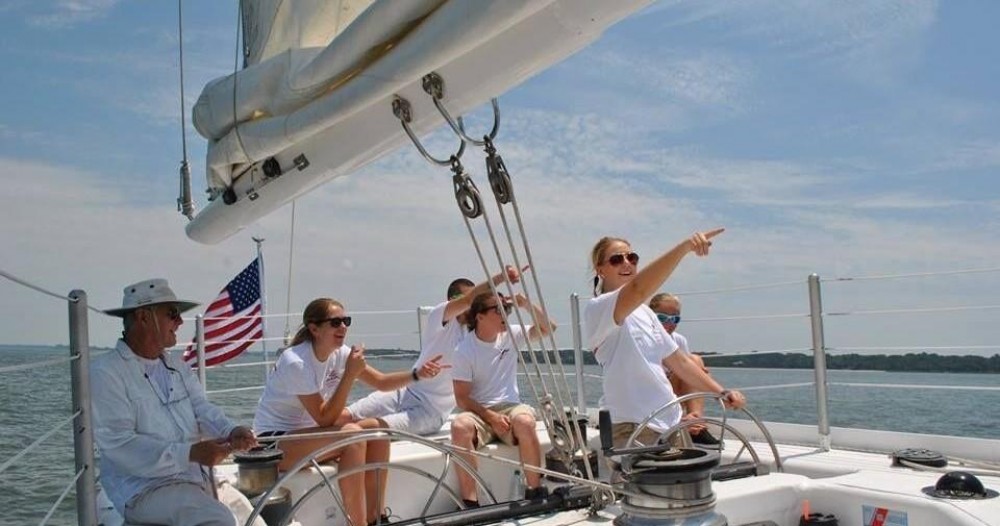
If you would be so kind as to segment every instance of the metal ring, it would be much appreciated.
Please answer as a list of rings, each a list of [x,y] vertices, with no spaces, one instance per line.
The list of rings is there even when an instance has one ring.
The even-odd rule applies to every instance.
[[[430,95],[435,106],[452,129],[463,141],[478,146],[483,146],[487,143],[486,139],[491,140],[495,139],[498,132],[500,120],[500,111],[497,97],[491,98],[491,103],[493,110],[494,119],[492,128],[489,134],[485,135],[483,140],[477,140],[467,135],[461,122],[461,118],[456,122],[442,102],[444,95],[444,80],[439,74],[433,72],[423,76],[422,83],[424,91]]]
[[[411,115],[411,104],[404,98],[396,95],[393,100],[392,105],[393,113],[400,121],[404,130],[412,142],[424,158],[433,164],[441,166],[451,166],[453,157],[455,159],[461,158],[464,153],[466,145],[464,141],[460,142],[460,147],[456,153],[443,161],[434,157],[425,149],[408,124],[412,120]]]
[[[486,161],[488,178],[496,200],[500,204],[507,204],[511,201],[513,192],[511,181],[502,158],[498,155],[487,155]]]
[[[456,200],[460,210],[464,216],[470,219],[478,218],[482,213],[482,201],[479,192],[474,183],[465,173],[460,173],[453,176],[453,182]]]

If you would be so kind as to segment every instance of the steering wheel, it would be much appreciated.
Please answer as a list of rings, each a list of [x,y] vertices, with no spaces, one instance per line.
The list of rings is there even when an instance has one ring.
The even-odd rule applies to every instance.
[[[721,450],[726,431],[731,433],[741,442],[741,447],[733,461],[720,467],[731,466],[737,464],[745,449],[752,459],[751,465],[755,474],[761,474],[765,469],[756,450],[751,444],[744,434],[727,422],[727,414],[722,395],[714,393],[700,392],[685,395],[674,399],[659,408],[648,416],[639,424],[626,441],[625,448],[643,445],[637,441],[637,437],[647,428],[652,420],[675,406],[694,399],[709,399],[718,401],[722,410],[722,420],[702,417],[682,421],[660,434],[658,441],[662,443],[669,437],[678,432],[686,432],[687,428],[700,424],[708,424],[721,429],[719,450]],[[773,438],[761,420],[747,409],[738,410],[743,412],[756,426],[762,433],[774,459],[776,471],[783,472],[782,462]]]
[[[492,503],[498,503],[496,498],[476,470],[467,462],[450,446],[438,443],[421,436],[397,430],[382,429],[375,431],[368,431],[351,435],[318,449],[298,462],[283,474],[271,488],[258,497],[252,513],[245,522],[243,526],[251,526],[273,494],[301,471],[311,467],[316,469],[322,480],[306,491],[292,504],[290,510],[282,521],[279,526],[287,526],[304,503],[325,489],[333,499],[343,516],[348,516],[340,494],[334,484],[344,477],[367,472],[393,469],[417,475],[433,483],[434,487],[427,499],[419,516],[425,516],[438,494],[442,492],[462,510],[466,507],[457,490],[445,482],[453,461],[469,473],[477,485]],[[444,454],[444,465],[440,473],[435,474],[421,468],[389,462],[368,463],[348,470],[338,472],[331,477],[324,473],[317,459],[348,445],[373,440],[379,440],[393,442],[406,441],[415,442]]]

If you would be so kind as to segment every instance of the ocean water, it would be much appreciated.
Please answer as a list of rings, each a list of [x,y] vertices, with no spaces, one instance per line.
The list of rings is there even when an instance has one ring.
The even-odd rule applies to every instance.
[[[38,524],[75,475],[70,419],[71,407],[69,362],[30,370],[0,373],[0,429],[4,430],[0,446],[0,465],[58,425],[57,431],[0,475],[0,525]],[[901,384],[912,386],[904,389],[831,385],[829,392],[830,419],[833,426],[990,438],[1000,438],[1000,391],[946,390],[920,387],[944,385],[998,387],[1000,379],[997,375],[910,373],[889,373],[873,371],[829,371],[830,383]],[[750,409],[763,420],[807,424],[816,423],[815,394],[812,386],[759,390],[754,387],[810,382],[813,378],[812,370],[715,369],[711,373],[729,388],[746,388]],[[262,384],[264,375],[262,366],[209,370],[208,377],[209,391]],[[260,390],[210,395],[235,421],[250,423]],[[68,356],[67,348],[5,348],[0,349],[0,367]],[[75,503],[72,489],[66,499],[58,506],[48,524],[75,525]],[[585,366],[585,392],[588,405],[595,406],[600,396],[599,366]],[[413,355],[391,358],[369,358],[369,363],[384,371],[405,370],[412,365]],[[522,380],[521,395],[531,400],[531,388]],[[575,379],[569,378],[572,404],[576,404]],[[361,385],[351,395],[356,399],[370,391]],[[260,354],[241,358],[243,362],[261,361]]]

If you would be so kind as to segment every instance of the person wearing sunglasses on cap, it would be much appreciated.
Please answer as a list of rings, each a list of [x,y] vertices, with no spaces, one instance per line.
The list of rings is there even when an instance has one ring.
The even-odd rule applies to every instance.
[[[541,450],[535,427],[536,419],[533,408],[521,402],[517,382],[518,349],[527,351],[527,342],[538,340],[554,331],[556,327],[541,308],[529,303],[525,297],[519,294],[511,301],[490,291],[476,296],[472,301],[467,318],[468,332],[455,352],[453,373],[454,395],[458,407],[464,411],[456,416],[451,426],[451,439],[453,444],[464,449],[473,450],[497,439],[509,445],[517,445],[522,462],[529,466],[541,466]],[[478,507],[477,484],[465,470],[456,466],[461,495],[466,507]],[[525,499],[543,498],[547,493],[538,472],[525,470]],[[514,305],[521,309],[531,309],[539,325],[507,326]],[[459,453],[474,468],[477,464],[476,457],[470,454]]]
[[[625,239],[610,237],[601,238],[591,250],[591,261],[594,271],[594,298],[588,300],[584,310],[584,338],[603,370],[603,389],[602,408],[609,410],[613,424],[612,433],[614,446],[622,447],[639,423],[676,397],[665,373],[664,367],[697,390],[721,394],[727,407],[740,408],[746,404],[742,393],[725,389],[709,376],[684,353],[675,352],[678,347],[646,303],[664,283],[684,257],[691,253],[700,256],[707,256],[713,239],[725,230],[721,228],[705,232],[698,232],[656,258],[643,269],[639,269],[639,256]],[[683,409],[675,406],[650,420],[646,429],[637,437],[640,443],[650,445],[656,442],[659,435],[680,422]],[[685,435],[671,438],[686,443]]]
[[[199,304],[178,299],[165,279],[150,279],[124,288],[122,307],[103,312],[123,319],[124,331],[114,350],[94,359],[90,369],[94,437],[100,452],[101,483],[116,509],[129,524],[236,526],[236,519],[231,511],[215,498],[215,488],[209,468],[219,463],[234,450],[245,450],[258,445],[249,427],[238,426],[226,417],[221,409],[208,401],[201,385],[188,366],[165,351],[177,343],[176,332],[183,322],[181,314]]]
[[[346,346],[345,341],[352,319],[341,302],[328,298],[318,298],[309,303],[303,314],[303,324],[291,342],[291,346],[282,352],[267,380],[254,417],[254,428],[260,438],[282,437],[275,445],[285,453],[278,466],[280,470],[286,470],[315,451],[344,437],[328,436],[312,438],[289,438],[290,435],[334,431],[360,431],[361,427],[352,423],[338,423],[355,380],[360,380],[379,390],[395,390],[413,381],[411,372],[382,373],[365,362],[363,346]],[[368,471],[341,478],[338,482],[346,509],[352,523],[361,525],[377,521],[382,498],[377,489],[376,471]],[[344,471],[368,463],[389,461],[389,444],[384,441],[352,444],[328,453],[317,461],[337,461],[340,470]],[[415,374],[428,378],[437,375],[440,368],[435,360],[421,367]],[[381,470],[381,486],[385,485],[385,470]]]
[[[687,338],[676,330],[681,320],[681,303],[678,297],[669,293],[658,293],[650,300],[649,305],[666,332],[673,338],[678,347],[678,352],[682,352],[707,374],[710,374],[701,356],[690,352]],[[696,424],[687,428],[694,444],[713,445],[718,445],[719,441],[708,430],[704,424]],[[684,420],[699,418],[704,414],[704,398],[695,398],[684,403]],[[666,369],[666,373],[675,394],[680,397],[698,391]]]

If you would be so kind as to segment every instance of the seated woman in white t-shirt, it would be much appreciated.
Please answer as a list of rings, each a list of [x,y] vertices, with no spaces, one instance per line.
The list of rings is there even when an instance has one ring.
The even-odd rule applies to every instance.
[[[282,352],[268,378],[254,417],[254,430],[260,438],[336,430],[361,431],[357,425],[338,421],[342,414],[352,385],[357,378],[380,390],[396,390],[412,381],[411,372],[382,373],[365,363],[363,346],[348,347],[344,343],[352,319],[340,302],[326,297],[311,301],[303,313],[303,326],[292,341],[292,346]],[[362,525],[374,522],[379,517],[384,494],[379,495],[376,490],[380,484],[384,489],[386,470],[379,470],[380,480],[376,480],[376,472],[369,471],[340,479],[339,484],[345,507],[353,525]],[[336,460],[341,471],[368,463],[389,461],[389,445],[386,440],[352,444],[316,460],[321,462]],[[305,439],[278,440],[277,445],[285,454],[278,468],[284,470],[321,448],[341,438],[329,436]],[[440,371],[437,363],[429,363],[416,372],[423,377],[432,377]]]
[[[623,446],[637,425],[662,406],[676,398],[664,371],[666,367],[695,389],[722,394],[728,407],[742,408],[746,401],[741,392],[726,390],[709,376],[684,353],[676,353],[677,345],[664,329],[646,302],[663,284],[683,258],[691,252],[703,257],[708,254],[712,238],[721,233],[723,228],[695,234],[660,256],[642,270],[638,269],[639,256],[625,239],[605,237],[597,242],[591,252],[591,261],[595,272],[594,285],[596,297],[588,301],[584,311],[585,340],[603,369],[603,389],[602,408],[609,410],[611,416],[613,442],[616,447]],[[676,406],[669,411],[651,420],[646,430],[637,437],[639,443],[652,445],[660,434],[680,422],[682,410]]]

